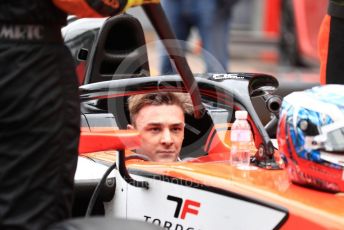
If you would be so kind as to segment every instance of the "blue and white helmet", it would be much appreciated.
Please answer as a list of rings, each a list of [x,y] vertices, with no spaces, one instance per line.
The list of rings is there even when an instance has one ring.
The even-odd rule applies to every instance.
[[[344,191],[344,86],[340,85],[327,85],[325,86],[320,86],[300,92],[295,92],[288,95],[283,99],[277,133],[278,142],[280,151],[285,157],[289,175],[293,182],[335,192],[340,191]]]

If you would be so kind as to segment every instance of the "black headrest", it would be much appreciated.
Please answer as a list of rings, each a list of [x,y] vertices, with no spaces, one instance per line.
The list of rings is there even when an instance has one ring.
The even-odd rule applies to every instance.
[[[136,18],[128,14],[121,14],[107,19],[102,26],[91,53],[91,58],[89,59],[84,84],[99,82],[109,80],[135,77],[150,76],[147,51],[144,34],[141,24]],[[125,65],[122,64],[125,59]]]
[[[197,119],[190,115],[186,115],[185,118],[186,127],[185,128],[184,139],[180,155],[181,159],[192,157],[198,157],[203,156],[208,154],[204,151],[204,147],[211,131],[214,126],[213,122],[209,114],[205,113],[201,119]]]

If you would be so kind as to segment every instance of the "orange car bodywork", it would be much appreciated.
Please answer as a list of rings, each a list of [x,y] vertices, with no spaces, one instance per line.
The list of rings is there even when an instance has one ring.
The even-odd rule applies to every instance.
[[[229,157],[230,144],[228,141],[229,131],[227,130],[215,137],[211,139],[212,151],[206,156],[196,158],[188,162],[165,163],[149,162],[137,160],[131,160],[127,161],[127,167],[136,171],[149,172],[158,175],[162,175],[187,181],[236,193],[267,203],[273,204],[287,209],[289,215],[287,221],[282,225],[282,229],[344,229],[344,193],[339,193],[335,194],[316,190],[296,185],[290,182],[288,178],[287,169],[275,170],[270,170],[258,168],[253,166],[248,170],[242,170],[231,166],[228,161]],[[106,141],[110,147],[112,141],[119,141],[118,148],[123,148],[123,143],[132,141],[129,147],[135,146],[139,140],[139,135],[131,131],[127,132],[117,130],[109,131],[109,129],[99,129],[94,133],[93,144],[97,144],[97,142],[104,142],[104,134],[106,134]],[[115,158],[115,151],[101,151],[89,153],[84,149],[83,154],[87,154],[88,157],[110,162],[114,162]],[[90,138],[85,130],[81,134],[81,139],[85,138]],[[86,143],[85,140],[81,140],[81,144]],[[280,153],[276,150],[276,157]],[[114,136],[112,140],[108,137]],[[252,151],[256,151],[253,147]]]
[[[299,186],[291,183],[288,178],[286,170],[267,170],[263,169],[245,170],[241,170],[233,167],[227,162],[218,162],[198,163],[184,162],[169,164],[165,164],[148,163],[144,162],[139,164],[133,163],[129,166],[131,167],[156,174],[160,174],[226,190],[263,201],[281,206],[287,209],[289,213],[288,219],[281,229],[343,229],[344,225],[344,194],[333,194],[319,191]]]

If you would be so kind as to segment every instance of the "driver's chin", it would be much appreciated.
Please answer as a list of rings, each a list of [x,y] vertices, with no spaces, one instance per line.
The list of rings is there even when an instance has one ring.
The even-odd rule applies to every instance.
[[[177,160],[178,154],[159,154],[159,153],[155,155],[154,160],[154,161],[159,162],[165,163],[172,162],[176,162]]]

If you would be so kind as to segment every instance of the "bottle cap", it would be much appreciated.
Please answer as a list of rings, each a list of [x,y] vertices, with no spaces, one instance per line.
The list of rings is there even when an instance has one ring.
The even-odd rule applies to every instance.
[[[235,111],[235,118],[238,119],[247,119],[248,114],[247,111],[243,110],[237,110],[239,111]]]

